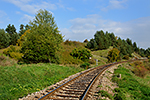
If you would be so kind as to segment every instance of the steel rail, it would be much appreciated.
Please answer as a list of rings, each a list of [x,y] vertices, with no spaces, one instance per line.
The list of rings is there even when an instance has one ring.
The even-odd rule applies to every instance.
[[[62,88],[68,84],[72,82],[80,77],[81,77],[87,73],[94,70],[98,69],[99,67],[106,66],[104,65],[100,66],[99,66],[86,71],[71,79],[59,86],[53,90],[49,92],[45,95],[38,99],[39,100],[43,100],[47,98],[47,97],[51,95],[55,92]]]
[[[115,65],[127,62],[133,62],[138,60],[130,60],[128,61],[116,62],[116,63],[108,65],[97,74],[93,79],[84,93],[80,99],[81,100],[86,100],[88,93],[90,90],[92,86],[101,74],[107,69]],[[148,60],[146,59],[137,59],[140,60]]]
[[[90,69],[82,73],[81,73],[77,76],[71,79],[59,86],[53,90],[49,92],[45,95],[38,99],[39,100],[44,100],[49,96],[53,94],[60,89],[72,82],[80,77],[81,77],[89,72],[97,69],[101,67],[104,67],[93,79],[92,81],[84,92],[82,96],[81,95],[80,100],[85,100],[90,89],[97,79],[104,71],[112,66],[114,66],[114,65],[122,63],[136,61],[134,60],[128,60],[130,61],[125,61],[113,63],[100,66]]]

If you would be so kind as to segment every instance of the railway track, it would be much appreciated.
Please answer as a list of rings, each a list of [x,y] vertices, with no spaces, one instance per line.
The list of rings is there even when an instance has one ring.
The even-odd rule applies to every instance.
[[[40,96],[35,96],[31,99],[27,98],[25,99],[19,99],[22,100],[90,100],[86,98],[88,98],[92,95],[90,91],[92,90],[90,90],[92,86],[100,75],[107,69],[112,66],[123,63],[128,62],[132,62],[136,60],[129,60],[131,61],[126,61],[120,62],[109,64],[104,65],[94,68],[88,70],[82,73],[66,82],[61,85],[60,85],[56,88],[52,90],[47,90],[46,92],[48,93],[44,94],[46,93],[41,93],[37,94]]]
[[[116,64],[117,64],[119,63],[115,63],[113,64],[109,64],[97,67],[87,71],[74,78],[63,84],[57,88],[51,91],[47,94],[37,100],[85,100],[87,97],[89,93],[90,88],[94,83],[97,77],[102,74],[103,71],[112,66]]]

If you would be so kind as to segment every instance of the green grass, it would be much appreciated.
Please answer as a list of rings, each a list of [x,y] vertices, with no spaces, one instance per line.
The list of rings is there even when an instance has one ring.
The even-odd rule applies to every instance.
[[[150,77],[147,77],[144,79],[134,75],[130,70],[125,68],[126,67],[118,67],[120,68],[116,69],[114,73],[115,73],[112,80],[118,84],[119,88],[117,88],[114,90],[118,93],[114,96],[114,99],[123,100],[150,100],[150,87],[147,85],[150,79]],[[121,74],[122,75],[121,79],[118,78],[118,74]]]
[[[102,65],[106,64],[108,60],[107,58],[108,52],[114,47],[109,47],[108,49],[104,50],[102,50],[92,51],[92,54],[94,59],[98,59],[99,60],[98,64],[101,65]]]
[[[46,87],[51,85],[67,77],[78,72],[84,70],[78,67],[65,67],[53,64],[46,64],[40,63],[38,64],[28,64],[18,65],[16,64],[12,66],[0,66],[0,99],[3,100],[12,100],[17,99],[26,95],[29,93],[32,93],[40,90],[45,88]]]

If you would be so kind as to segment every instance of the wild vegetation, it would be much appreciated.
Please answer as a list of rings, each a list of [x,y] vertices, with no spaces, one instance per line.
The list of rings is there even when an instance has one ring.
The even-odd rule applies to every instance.
[[[111,100],[149,100],[150,98],[150,86],[149,82],[150,78],[150,62],[146,61],[135,61],[137,62],[127,63],[118,66],[118,67],[114,72],[111,81],[115,83],[116,84],[117,82],[117,88],[113,89],[113,94],[109,94],[107,90],[101,90],[97,93],[102,97],[106,97],[110,99]]]
[[[0,66],[1,71],[0,69],[0,96],[1,100],[12,100],[17,99],[26,95],[30,93],[31,93],[42,90],[43,89],[46,87],[51,85],[69,76],[78,72],[82,71],[83,69],[79,67],[69,67],[61,66],[54,64],[39,63],[37,64],[29,64],[17,65],[17,64],[10,66],[4,66],[6,67]]]
[[[20,24],[20,31],[17,33],[14,25],[9,24],[6,29],[0,29],[0,76],[0,98],[5,100],[10,99],[16,99],[23,96],[36,91],[63,79],[68,76],[75,73],[88,68],[92,65],[96,65],[96,58],[98,61],[98,65],[105,64],[109,62],[115,62],[121,60],[127,60],[135,56],[138,57],[146,57],[150,58],[150,48],[146,49],[139,48],[135,42],[134,43],[128,38],[125,40],[123,40],[114,35],[114,33],[107,33],[109,32],[104,33],[102,30],[95,33],[94,38],[89,41],[86,38],[83,43],[78,41],[64,40],[62,34],[60,34],[59,30],[51,13],[46,10],[39,10],[36,15],[33,21],[31,21],[26,25]],[[149,67],[143,67],[143,64],[136,63],[138,64],[130,64],[137,66],[132,69],[133,73],[141,77],[145,77],[147,70],[149,70]],[[61,66],[55,64],[65,65]],[[102,93],[106,93],[102,91]],[[68,66],[70,67],[63,67]]]

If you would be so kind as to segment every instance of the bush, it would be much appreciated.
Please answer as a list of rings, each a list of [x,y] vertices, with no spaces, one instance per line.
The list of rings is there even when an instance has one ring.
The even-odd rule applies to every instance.
[[[122,58],[128,60],[129,60],[129,56],[127,55],[126,55]]]
[[[99,93],[100,93],[102,97],[107,97],[112,100],[113,98],[113,96],[106,91],[102,90],[100,90]]]
[[[114,48],[108,52],[108,57],[107,55],[108,61],[109,62],[114,62],[118,60],[119,59],[119,55],[120,51],[116,48]]]
[[[81,64],[80,67],[86,69],[88,69],[90,65],[90,64],[86,62],[86,63]]]
[[[88,49],[82,48],[84,49],[80,49],[74,48],[76,49],[72,50],[73,51],[69,54],[72,56],[76,59],[81,59],[83,61],[88,61],[90,59],[88,58],[92,56],[90,51]]]
[[[21,47],[11,45],[11,46],[4,50],[3,53],[6,55],[11,56],[9,57],[13,58],[17,60],[21,60],[23,55],[24,54],[20,53]]]
[[[132,72],[137,76],[143,77],[147,74],[148,70],[149,67],[144,67],[146,66],[142,63],[144,62],[138,61],[134,62],[129,64],[132,66],[133,66],[133,68]]]
[[[96,63],[95,59],[90,59],[88,62],[91,64],[96,64]]]

